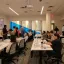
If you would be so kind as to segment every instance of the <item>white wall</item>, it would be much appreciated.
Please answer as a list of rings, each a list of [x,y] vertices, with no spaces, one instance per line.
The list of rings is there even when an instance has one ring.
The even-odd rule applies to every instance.
[[[0,14],[0,18],[4,18],[4,25],[5,23],[8,27],[9,29],[10,21],[11,20],[16,21],[20,21],[20,24],[22,24],[21,20],[22,21],[26,21],[26,20],[30,21],[34,21],[37,20],[42,21],[42,31],[45,30],[46,30],[46,16],[22,16],[18,17],[20,16],[16,17],[8,17],[1,15]],[[61,21],[61,18],[63,17],[59,16],[55,16],[53,20],[55,21],[56,27],[57,25],[61,33],[62,24],[63,25],[64,25],[64,21]],[[35,26],[34,28],[35,24],[33,22],[34,25],[32,25],[35,30]]]
[[[39,24],[38,26],[39,28],[37,29],[39,30],[40,27],[41,28],[40,31],[41,30],[45,27],[42,27],[42,28],[40,26],[43,26],[41,25],[45,26],[43,25],[45,22],[43,24],[42,21],[47,21],[46,20],[46,17],[44,16],[39,15],[41,16],[22,16],[18,17],[20,16],[16,17],[7,17],[11,20],[8,21],[12,20],[13,21],[20,21],[20,25],[21,24],[26,27],[26,21],[25,23],[26,20],[29,21],[29,25],[30,23],[29,28],[32,28],[34,30],[37,30],[36,27],[36,23],[35,25],[36,20],[41,21],[40,23],[39,21],[38,24]],[[31,26],[32,23],[32,27]]]
[[[62,17],[60,16],[55,16],[54,18],[55,24],[59,29],[61,33],[62,30],[62,26],[64,25],[64,21],[61,20]]]
[[[4,20],[4,24],[7,25],[7,29],[11,28],[9,26],[10,24],[7,17],[4,15],[0,15],[0,18],[3,18]]]
[[[44,16],[38,15],[40,16],[34,15],[35,16],[31,16],[27,15],[29,16],[23,16],[11,17],[7,17],[11,20],[18,21],[16,20],[21,21],[23,21],[30,20],[28,21],[33,20],[43,20],[47,18]]]

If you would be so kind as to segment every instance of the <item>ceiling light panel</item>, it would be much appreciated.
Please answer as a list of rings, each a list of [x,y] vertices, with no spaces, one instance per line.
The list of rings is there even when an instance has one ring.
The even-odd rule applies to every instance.
[[[41,13],[42,15],[44,8],[44,6],[42,6]]]
[[[17,12],[10,7],[8,8],[17,15],[19,15]]]

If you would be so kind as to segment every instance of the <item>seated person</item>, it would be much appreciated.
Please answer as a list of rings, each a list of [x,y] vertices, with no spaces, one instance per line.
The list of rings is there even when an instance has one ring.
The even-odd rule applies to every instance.
[[[49,41],[53,41],[54,39],[54,35],[53,31],[51,31],[47,33],[47,38]]]
[[[33,34],[34,37],[36,33],[36,32],[34,29]]]
[[[28,33],[26,33],[24,34],[25,42],[27,42],[29,37],[28,38]]]
[[[10,38],[11,42],[16,42],[16,32],[14,30],[10,32],[10,36],[11,34]]]
[[[9,29],[7,36],[10,40],[10,36],[12,32],[12,29]]]
[[[42,34],[43,35],[43,39],[46,39],[47,37],[46,32],[44,30]]]
[[[24,37],[24,34],[25,32],[23,27],[22,26],[20,30],[21,34],[21,37]]]
[[[29,31],[28,34],[29,38],[27,39],[29,40],[33,39],[33,36],[32,31]]]
[[[54,35],[53,31],[50,31],[51,39],[52,42],[54,39]]]
[[[47,52],[49,56],[54,56],[58,58],[61,58],[61,53],[62,45],[58,35],[56,34],[54,34],[54,40],[51,42],[46,43],[52,46],[51,47],[53,48],[53,51]]]
[[[47,34],[47,39],[51,39],[51,36],[49,31]]]

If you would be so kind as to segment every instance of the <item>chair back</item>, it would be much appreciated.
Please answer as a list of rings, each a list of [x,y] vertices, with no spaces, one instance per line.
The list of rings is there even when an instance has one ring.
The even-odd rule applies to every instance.
[[[61,41],[64,45],[64,38],[62,38]]]
[[[14,54],[16,51],[16,43],[13,43],[10,48],[9,53],[10,54]]]
[[[29,41],[28,40],[28,36],[23,37],[25,38],[25,42]]]
[[[13,42],[16,42],[16,36],[15,35],[11,35],[10,39],[12,43]]]
[[[19,48],[24,48],[24,39],[22,39],[19,44]]]

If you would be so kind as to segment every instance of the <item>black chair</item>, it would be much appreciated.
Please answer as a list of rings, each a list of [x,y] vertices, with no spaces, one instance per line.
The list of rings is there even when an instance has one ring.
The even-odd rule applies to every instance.
[[[13,61],[16,60],[18,61],[18,58],[17,58],[13,58],[17,56],[18,57],[16,51],[16,43],[13,43],[10,48],[9,52],[5,54],[4,55],[4,61],[6,61],[2,63],[5,64],[5,62],[8,62],[8,64],[12,62],[12,63],[17,64]]]
[[[19,43],[19,54],[23,53],[25,56],[25,50],[24,52],[25,46],[25,40],[23,38]]]
[[[62,60],[63,54],[58,54],[60,53],[56,54],[51,55],[53,56],[48,56],[45,62],[47,64],[51,64],[49,63],[54,64],[56,63],[57,64],[63,63],[64,64],[64,62]],[[63,57],[63,59],[64,59],[64,58]]]
[[[28,36],[23,37],[25,38],[25,50],[29,49],[27,48]]]

